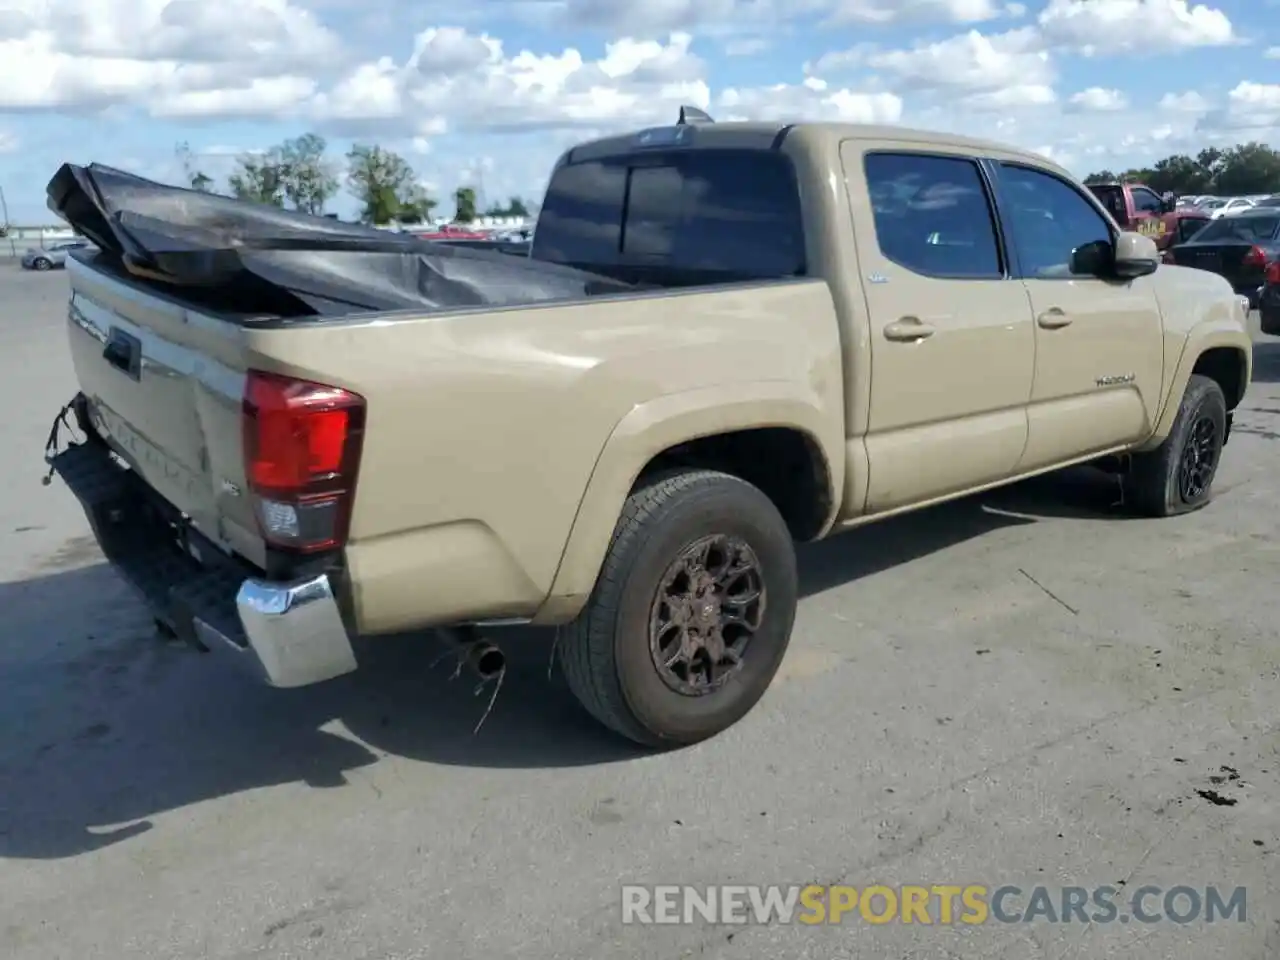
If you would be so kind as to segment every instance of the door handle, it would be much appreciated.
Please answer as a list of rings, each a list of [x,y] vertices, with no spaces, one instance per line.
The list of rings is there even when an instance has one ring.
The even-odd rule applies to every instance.
[[[1059,329],[1068,326],[1073,321],[1062,309],[1054,307],[1040,314],[1037,319],[1038,324],[1041,328],[1048,329]]]
[[[886,339],[899,342],[915,342],[928,338],[936,332],[936,328],[914,317],[905,317],[887,325],[884,329]]]

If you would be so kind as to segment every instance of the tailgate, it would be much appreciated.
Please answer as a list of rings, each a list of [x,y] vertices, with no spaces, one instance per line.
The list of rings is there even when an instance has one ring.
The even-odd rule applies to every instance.
[[[72,361],[93,427],[143,480],[209,539],[262,567],[266,553],[245,488],[241,419],[245,378],[240,329],[235,323],[195,311],[138,282],[94,269],[92,260],[67,259],[72,294],[69,310],[69,336]]]

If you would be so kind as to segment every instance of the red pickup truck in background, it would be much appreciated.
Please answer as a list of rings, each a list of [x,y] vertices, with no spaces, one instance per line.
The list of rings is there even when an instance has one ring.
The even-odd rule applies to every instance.
[[[471,229],[467,227],[455,224],[445,224],[437,229],[414,234],[420,239],[435,240],[481,240],[489,238],[489,234],[483,231]]]
[[[1144,234],[1155,241],[1159,249],[1164,250],[1173,245],[1187,240],[1211,220],[1208,212],[1194,208],[1178,208],[1172,198],[1166,199],[1145,185],[1132,183],[1095,183],[1086,185],[1103,204],[1122,228]]]

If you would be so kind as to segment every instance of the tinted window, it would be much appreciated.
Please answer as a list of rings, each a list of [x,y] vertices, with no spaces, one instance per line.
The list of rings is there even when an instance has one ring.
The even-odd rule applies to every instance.
[[[1270,240],[1275,236],[1280,225],[1280,213],[1275,216],[1267,215],[1245,215],[1221,218],[1210,222],[1195,238],[1196,243],[1232,242],[1253,243]]]
[[[1022,270],[1027,277],[1071,277],[1070,262],[1073,249],[1097,240],[1112,241],[1111,229],[1102,215],[1076,189],[1054,176],[1024,167],[1002,164],[1001,190]]]
[[[1186,242],[1195,236],[1207,223],[1212,222],[1206,217],[1183,217],[1178,219],[1177,242]]]
[[[999,278],[1003,276],[998,242],[989,201],[976,163],[967,159],[907,154],[868,153],[864,165],[874,212],[875,229],[879,248],[887,259],[917,273],[938,277],[971,278]]]
[[[1124,223],[1128,217],[1124,192],[1119,186],[1109,185],[1105,186],[1093,186],[1089,188],[1117,222]]]
[[[1157,214],[1162,213],[1162,203],[1161,198],[1151,191],[1143,188],[1131,188],[1131,194],[1136,212],[1143,212]]]
[[[540,213],[532,257],[643,279],[648,271],[687,271],[696,279],[772,278],[802,275],[805,269],[804,238],[796,181],[789,159],[776,152],[733,150],[699,150],[657,154],[648,153],[570,164],[555,171]]]

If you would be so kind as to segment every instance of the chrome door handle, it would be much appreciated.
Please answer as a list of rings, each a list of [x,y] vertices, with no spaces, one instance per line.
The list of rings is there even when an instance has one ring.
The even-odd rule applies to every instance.
[[[1037,319],[1038,324],[1041,328],[1048,329],[1059,329],[1068,326],[1072,321],[1070,317],[1063,311],[1059,308],[1054,307],[1040,314]]]
[[[914,317],[904,317],[899,320],[889,324],[884,329],[884,334],[887,340],[901,342],[915,342],[928,338],[936,332],[936,328]]]

